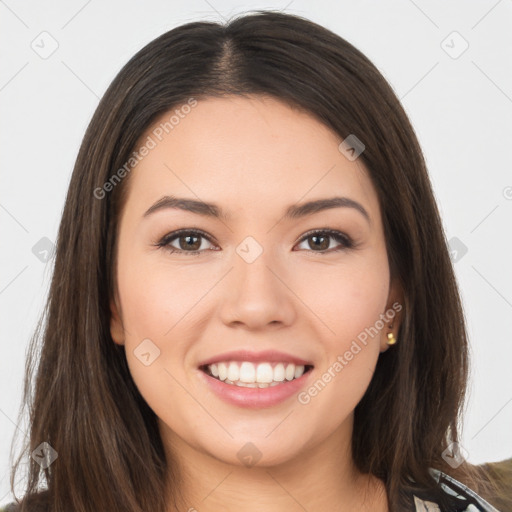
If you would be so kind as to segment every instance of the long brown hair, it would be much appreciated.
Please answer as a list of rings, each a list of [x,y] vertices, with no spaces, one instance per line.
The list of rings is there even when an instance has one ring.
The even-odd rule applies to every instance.
[[[304,18],[278,12],[260,11],[235,18],[228,23],[192,22],[168,31],[144,47],[123,67],[101,99],[83,139],[70,182],[57,241],[54,271],[46,307],[29,347],[23,401],[29,410],[30,438],[12,469],[11,490],[22,458],[28,456],[29,464],[26,491],[22,509],[44,496],[49,511],[165,512],[169,495],[177,500],[178,476],[172,460],[166,460],[155,415],[140,395],[130,375],[123,347],[114,344],[110,334],[110,302],[114,289],[117,226],[131,174],[112,182],[134,150],[140,137],[160,115],[191,100],[216,96],[259,94],[274,97],[315,116],[343,139],[354,133],[366,146],[360,158],[366,166],[379,197],[392,276],[400,281],[404,295],[404,312],[397,345],[380,356],[372,382],[355,410],[353,457],[360,471],[381,477],[386,486],[391,511],[409,507],[408,490],[422,488],[443,500],[427,468],[440,469],[478,490],[485,489],[474,469],[467,462],[452,470],[441,454],[451,442],[459,442],[459,424],[468,375],[468,347],[463,312],[445,237],[420,146],[411,125],[395,94],[376,67],[358,50],[336,34]],[[57,459],[45,469],[30,454],[45,441],[59,454]],[[168,495],[169,474],[174,487]]]

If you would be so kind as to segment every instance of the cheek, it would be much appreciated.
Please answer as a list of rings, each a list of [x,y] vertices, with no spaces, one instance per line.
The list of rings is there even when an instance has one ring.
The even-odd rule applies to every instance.
[[[125,348],[127,360],[133,378],[146,400],[151,403],[154,390],[161,389],[171,389],[174,384],[171,375],[175,375],[178,362],[182,360],[185,349],[182,329],[190,309],[183,280],[178,277],[178,273],[165,272],[160,266],[152,264],[151,257],[125,252],[120,255],[118,265],[118,287],[122,306],[123,322],[125,330]]]
[[[384,312],[387,302],[389,287],[389,272],[385,254],[377,253],[370,258],[354,258],[338,264],[316,265],[311,272],[306,271],[296,272],[294,279],[297,294],[304,302],[323,327],[321,338],[328,343],[331,351],[341,349],[368,328],[372,327]]]
[[[148,265],[141,260],[136,262],[133,258],[130,262],[126,261],[124,276],[121,276],[119,290],[122,301],[123,317],[126,328],[125,348],[128,367],[137,388],[150,408],[160,417],[165,417],[167,412],[177,409],[195,411],[194,404],[187,393],[183,392],[184,375],[183,362],[187,352],[187,338],[182,327],[188,325],[191,307],[180,286],[184,284],[180,278],[172,278],[155,265]]]
[[[164,340],[170,341],[173,337],[173,333],[181,330],[189,323],[193,313],[194,306],[205,292],[212,277],[199,275],[189,270],[169,267],[156,258],[142,255],[138,256],[127,256],[124,261],[120,260],[119,265],[119,286],[125,323],[132,339],[152,338],[157,344]]]
[[[298,398],[300,403],[305,405],[313,416],[318,415],[323,418],[322,411],[330,411],[325,429],[333,428],[347,417],[364,395],[372,378],[380,351],[380,329],[383,325],[380,319],[385,310],[389,288],[389,273],[386,256],[380,253],[375,257],[352,265],[332,267],[329,272],[316,272],[315,287],[316,293],[308,295],[308,300],[316,306],[315,312],[329,329],[323,327],[321,339],[324,355],[315,380]]]

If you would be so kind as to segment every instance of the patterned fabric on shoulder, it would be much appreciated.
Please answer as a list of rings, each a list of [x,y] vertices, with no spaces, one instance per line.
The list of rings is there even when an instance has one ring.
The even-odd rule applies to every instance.
[[[442,472],[430,467],[429,471],[433,478],[438,482],[445,493],[453,498],[455,508],[452,512],[500,512],[479,495],[462,483]],[[438,504],[432,501],[421,499],[414,495],[415,512],[440,512],[441,510]]]

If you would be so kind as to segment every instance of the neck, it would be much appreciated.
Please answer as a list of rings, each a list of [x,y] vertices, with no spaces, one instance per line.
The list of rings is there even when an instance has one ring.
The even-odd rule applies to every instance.
[[[348,421],[321,443],[298,449],[296,456],[278,464],[255,465],[251,467],[227,463],[191,446],[165,426],[160,425],[169,464],[176,468],[181,478],[179,489],[178,506],[172,505],[168,512],[216,512],[220,510],[227,512],[259,512],[263,509],[267,512],[301,512],[315,510],[335,510],[339,512],[359,511],[388,512],[384,483],[373,476],[360,473],[354,466],[350,443],[353,421]]]

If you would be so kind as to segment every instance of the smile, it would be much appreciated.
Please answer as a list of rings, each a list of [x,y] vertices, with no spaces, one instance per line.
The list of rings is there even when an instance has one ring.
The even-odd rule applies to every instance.
[[[311,369],[312,365],[297,365],[293,363],[281,362],[266,362],[254,363],[247,361],[225,361],[203,366],[201,369],[211,376],[227,384],[243,387],[256,388],[265,388],[278,385],[300,378],[303,374]]]
[[[247,361],[225,361],[199,366],[198,377],[212,393],[226,403],[240,408],[259,409],[273,407],[285,402],[300,392],[310,380],[314,367],[310,365],[297,365],[293,363],[275,362],[266,362],[254,363]]]

